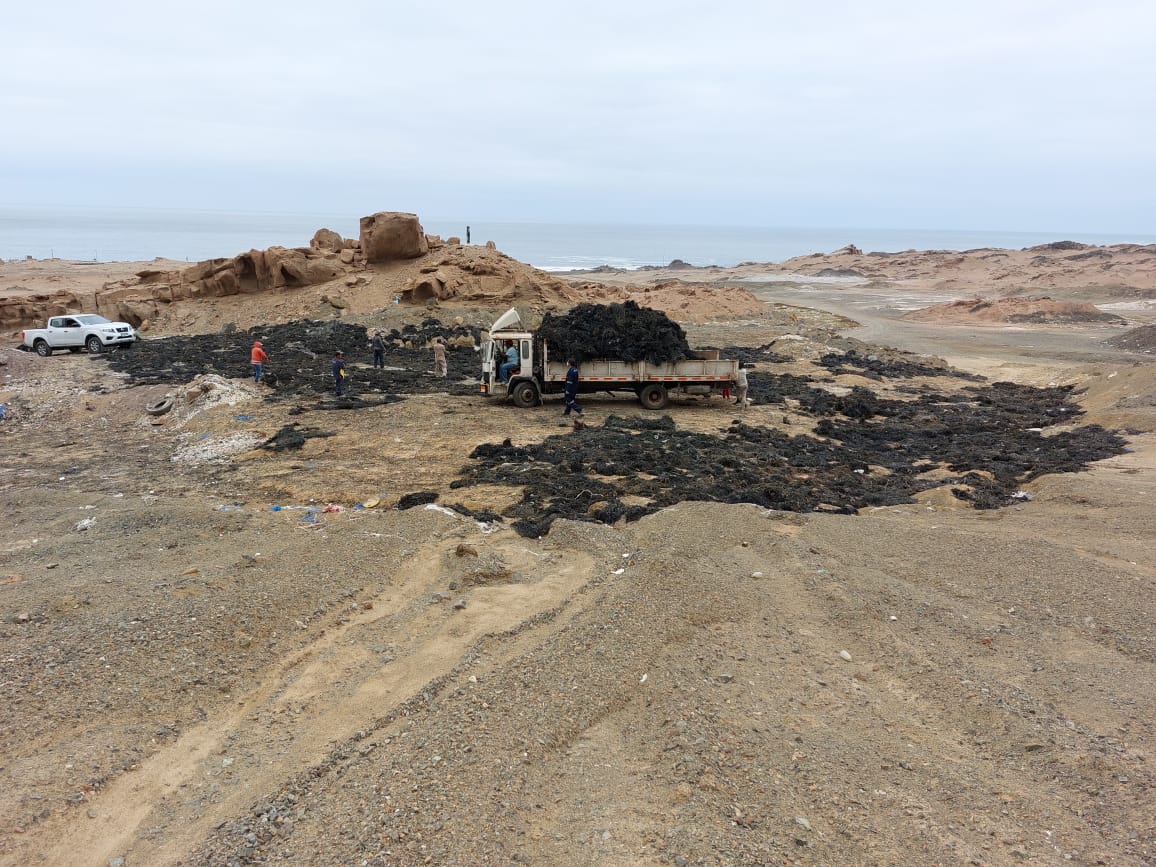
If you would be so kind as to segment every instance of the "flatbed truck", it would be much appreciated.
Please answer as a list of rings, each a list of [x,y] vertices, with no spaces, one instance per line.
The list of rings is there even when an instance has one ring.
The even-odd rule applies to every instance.
[[[672,394],[708,397],[736,388],[739,361],[720,359],[718,350],[691,350],[696,357],[661,363],[604,358],[579,362],[579,393],[630,392],[635,394],[645,409],[660,410],[666,407]],[[482,361],[481,394],[493,396],[504,396],[522,409],[542,404],[543,395],[562,394],[568,368],[567,359],[551,355],[549,345],[532,331],[525,329],[516,308],[511,308],[494,322],[481,349]],[[511,371],[508,383],[498,382],[499,368],[504,361],[507,341],[512,341],[518,350],[521,366]]]

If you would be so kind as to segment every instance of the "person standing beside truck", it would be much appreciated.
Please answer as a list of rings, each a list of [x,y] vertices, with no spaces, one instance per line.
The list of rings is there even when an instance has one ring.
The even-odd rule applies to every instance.
[[[747,397],[749,384],[748,378],[747,367],[744,363],[739,362],[736,377],[736,389],[737,395],[736,404],[740,409],[744,410],[748,407],[750,402]]]
[[[253,344],[251,350],[251,362],[253,370],[254,382],[260,383],[262,375],[264,363],[268,360],[268,355],[264,352],[262,341],[256,340]]]
[[[564,403],[563,418],[569,418],[572,410],[579,419],[583,416],[583,409],[577,400],[579,384],[579,370],[575,360],[569,358],[567,362],[568,366],[564,386]]]

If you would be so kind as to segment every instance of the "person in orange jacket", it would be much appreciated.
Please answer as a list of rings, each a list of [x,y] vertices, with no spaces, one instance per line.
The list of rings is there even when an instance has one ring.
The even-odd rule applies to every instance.
[[[251,351],[251,360],[255,382],[260,384],[264,363],[269,359],[262,347],[263,345],[261,341],[257,340],[253,344]]]

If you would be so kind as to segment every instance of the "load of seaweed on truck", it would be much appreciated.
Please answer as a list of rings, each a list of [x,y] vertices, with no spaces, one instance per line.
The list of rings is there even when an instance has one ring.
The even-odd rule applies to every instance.
[[[629,300],[623,303],[601,304],[585,303],[577,305],[564,315],[546,314],[537,332],[549,347],[551,357],[558,360],[572,359],[580,363],[593,359],[607,358],[631,362],[643,360],[653,363],[671,362],[691,357],[690,348],[683,328],[661,311],[640,306]]]

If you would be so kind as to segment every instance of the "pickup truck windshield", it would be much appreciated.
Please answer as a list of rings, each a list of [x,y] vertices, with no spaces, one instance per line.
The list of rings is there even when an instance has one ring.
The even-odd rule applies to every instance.
[[[111,321],[102,316],[94,314],[85,314],[73,317],[83,325],[95,325],[108,323]]]

